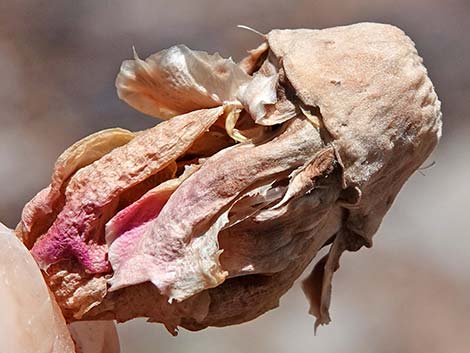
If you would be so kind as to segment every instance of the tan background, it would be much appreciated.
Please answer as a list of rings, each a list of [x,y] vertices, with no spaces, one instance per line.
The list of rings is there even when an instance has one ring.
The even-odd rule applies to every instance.
[[[250,323],[235,327],[191,333],[183,330],[177,338],[170,337],[161,326],[138,320],[119,326],[123,353],[178,352],[248,352],[395,353],[470,353],[470,232],[469,228],[470,136],[470,0],[306,1],[258,1],[236,0],[228,2],[214,0],[192,1],[112,1],[108,0],[50,1],[3,1],[0,5],[0,219],[11,227],[17,223],[22,207],[39,189],[48,184],[53,163],[60,152],[76,140],[96,130],[114,126],[136,129],[152,126],[157,121],[139,114],[118,100],[114,87],[114,79],[122,60],[130,58],[133,44],[142,57],[177,43],[239,59],[245,50],[259,43],[255,34],[235,28],[236,24],[245,24],[262,31],[277,28],[297,27],[320,28],[362,21],[374,21],[392,23],[404,29],[416,43],[442,101],[445,124],[441,144],[430,160],[436,162],[435,166],[413,176],[399,196],[375,239],[375,247],[344,256],[341,268],[334,281],[331,325],[320,328],[317,336],[313,336],[313,319],[307,315],[307,304],[297,284],[281,302],[281,307]]]

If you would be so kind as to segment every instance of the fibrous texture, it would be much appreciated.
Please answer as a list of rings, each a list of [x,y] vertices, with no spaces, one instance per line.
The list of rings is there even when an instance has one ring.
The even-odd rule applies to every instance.
[[[0,352],[31,353],[119,353],[119,343],[114,323],[110,321],[76,322],[67,327],[66,322],[35,261],[27,249],[17,238],[13,230],[9,229],[0,223],[0,250],[2,254],[0,261],[0,306],[2,314],[0,318]]]
[[[119,97],[141,112],[167,120],[153,128],[135,133],[115,128],[91,135],[72,146],[57,160],[51,184],[26,205],[16,232],[33,253],[67,320],[114,319],[122,321],[141,316],[163,323],[173,333],[179,325],[195,331],[210,326],[224,326],[248,321],[277,306],[280,298],[293,284],[322,247],[330,246],[328,255],[319,261],[303,286],[318,324],[328,323],[332,276],[344,251],[372,245],[372,238],[404,182],[428,157],[440,137],[441,121],[440,104],[412,41],[398,28],[388,25],[366,23],[322,30],[274,30],[263,36],[264,42],[237,65],[232,60],[178,46],[160,52],[144,60],[137,57],[123,63],[116,82]]]

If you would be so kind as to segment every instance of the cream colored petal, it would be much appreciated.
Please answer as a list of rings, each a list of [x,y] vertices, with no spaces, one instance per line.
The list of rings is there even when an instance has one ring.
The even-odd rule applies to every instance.
[[[231,102],[235,100],[235,94],[239,87],[251,78],[241,68],[230,59],[224,59],[218,54],[210,55],[205,52],[192,50],[183,45],[178,45],[154,54],[145,60],[141,60],[136,54],[133,60],[124,61],[116,80],[117,93],[120,98],[136,109],[148,115],[165,119],[198,109],[215,107],[226,102]]]
[[[250,82],[242,86],[236,96],[250,114],[257,124],[265,125],[265,120],[266,112],[265,105],[274,105],[277,101],[276,89],[278,81],[278,75],[276,74],[269,76],[257,73]]]
[[[258,72],[255,73],[252,80],[248,83],[240,87],[237,93],[237,97],[256,123],[260,125],[269,126],[280,124],[295,117],[297,113],[296,107],[288,96],[288,91],[284,73],[277,60],[271,53],[261,66]]]

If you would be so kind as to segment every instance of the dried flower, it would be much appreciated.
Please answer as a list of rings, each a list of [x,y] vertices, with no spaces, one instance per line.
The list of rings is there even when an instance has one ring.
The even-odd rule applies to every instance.
[[[34,255],[68,320],[93,319],[116,319],[122,321],[141,316],[163,323],[173,333],[179,325],[192,330],[246,322],[273,308],[322,247],[331,244],[328,256],[318,262],[312,274],[304,281],[304,289],[311,304],[311,313],[317,317],[316,325],[328,323],[332,276],[344,251],[371,245],[373,236],[403,183],[424,161],[439,140],[441,125],[440,103],[412,42],[401,30],[388,25],[366,23],[322,30],[274,30],[264,36],[265,42],[239,63],[179,45],[144,59],[125,60],[116,81],[118,95],[130,105],[148,115],[169,119],[148,130],[136,133],[114,128],[90,136],[70,147],[56,162],[51,184],[26,205],[17,232]]]

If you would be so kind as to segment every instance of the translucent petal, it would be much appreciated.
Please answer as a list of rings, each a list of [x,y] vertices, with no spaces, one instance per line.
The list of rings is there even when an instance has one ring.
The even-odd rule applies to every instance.
[[[141,60],[135,52],[134,60],[124,61],[116,80],[117,93],[120,98],[136,109],[148,115],[165,119],[198,109],[215,107],[224,103],[235,101],[235,93],[240,86],[251,78],[236,64],[230,59],[224,59],[218,54],[211,55],[201,51],[194,51],[183,45],[178,45],[152,55],[145,60]]]

